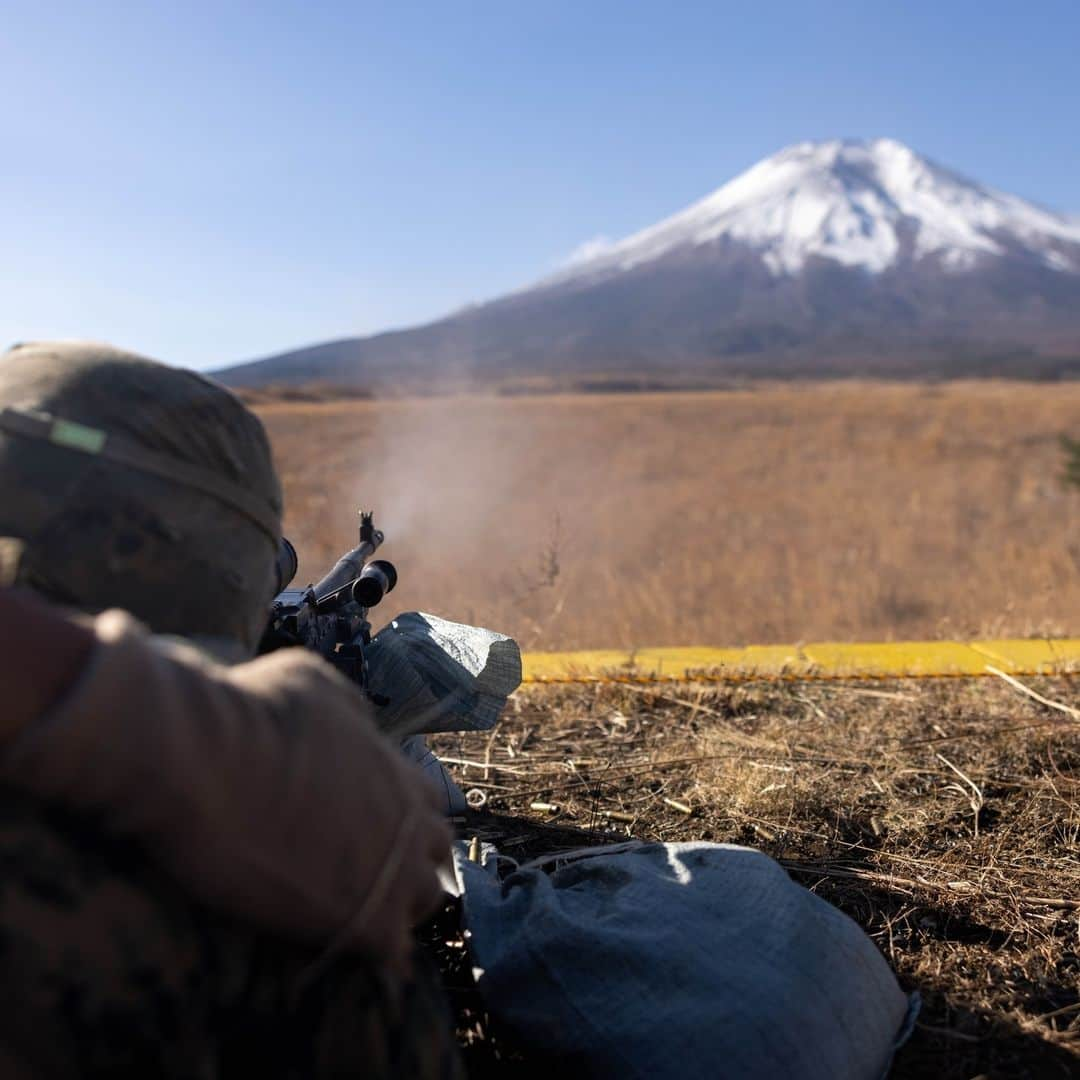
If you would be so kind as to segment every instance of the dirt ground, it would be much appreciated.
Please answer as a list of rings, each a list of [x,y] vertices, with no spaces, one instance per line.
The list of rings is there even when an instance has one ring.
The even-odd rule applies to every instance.
[[[417,609],[501,629],[532,649],[1080,634],[1080,493],[1063,489],[1061,434],[1080,429],[1080,383],[967,382],[936,385],[839,382],[748,386],[717,392],[278,403],[258,406],[270,432],[286,491],[288,533],[300,550],[302,580],[314,580],[354,541],[357,505],[374,506],[402,580],[385,613]]]
[[[1076,678],[1024,680],[1027,686],[1061,708],[1038,702],[1002,680],[986,678],[859,683],[781,682],[727,685],[536,687],[515,694],[509,713],[492,733],[440,737],[436,745],[473,801],[484,806],[459,824],[462,835],[495,840],[503,851],[518,858],[631,837],[669,841],[700,839],[753,845],[780,860],[796,879],[848,913],[875,941],[907,989],[918,989],[925,1003],[914,1036],[899,1056],[892,1075],[899,1080],[955,1080],[1080,1076],[1080,718]],[[472,1077],[551,1075],[554,1064],[497,1029],[472,988],[458,933],[449,920],[435,944],[442,952]]]

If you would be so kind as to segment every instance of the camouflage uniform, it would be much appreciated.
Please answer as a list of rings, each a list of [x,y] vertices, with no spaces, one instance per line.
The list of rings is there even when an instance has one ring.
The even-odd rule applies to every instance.
[[[105,837],[91,827],[7,791],[0,791],[0,1045],[32,1077],[111,1076],[209,1079],[228,1075],[452,1078],[459,1076],[457,1054],[438,977],[418,952],[415,980],[403,987],[390,985],[371,963],[343,956],[310,982],[305,976],[315,958],[311,949],[258,934],[193,904],[131,843]]]
[[[319,949],[271,935],[197,904],[135,842],[109,834],[96,823],[0,786],[0,1074],[15,1077],[147,1076],[208,1078],[229,1075],[456,1078],[462,1072],[438,975],[419,953],[411,980],[392,980],[376,962],[346,953],[319,967]],[[20,582],[89,611],[120,602],[162,631],[194,635],[209,626],[223,629],[241,651],[251,651],[270,586],[280,496],[260,425],[232,396],[205,380],[107,350],[55,347],[17,351],[0,360],[0,403],[19,410],[0,417],[0,584]],[[113,448],[119,455],[147,446],[158,467],[171,455],[263,495],[264,506],[228,507],[233,489],[197,490],[199,471],[161,480],[115,464],[94,450],[95,430],[122,431]],[[40,447],[17,428],[36,409],[73,422],[73,432],[56,428]]]

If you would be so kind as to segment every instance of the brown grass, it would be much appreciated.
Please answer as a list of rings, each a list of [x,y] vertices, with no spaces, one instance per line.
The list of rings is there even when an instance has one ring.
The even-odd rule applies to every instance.
[[[754,384],[744,389],[700,393],[282,403],[261,405],[286,485],[289,532],[301,551],[302,577],[311,581],[353,541],[357,505],[374,506],[403,579],[388,608],[418,608],[503,629],[531,648],[709,644],[832,639],[892,639],[989,634],[1080,634],[1080,495],[1062,489],[1059,437],[1080,423],[1080,385],[973,382],[936,385],[862,383]]]
[[[630,836],[669,841],[703,839],[751,845],[779,859],[798,880],[847,912],[870,934],[907,987],[920,990],[925,1004],[915,1035],[900,1055],[893,1074],[899,1080],[964,1080],[976,1076],[1053,1078],[1080,1074],[1080,723],[1021,695],[998,679],[862,684],[780,683],[743,686],[537,688],[515,695],[510,712],[493,734],[440,737],[437,748],[447,757],[476,764],[451,766],[462,785],[487,805],[462,825],[462,833],[495,840],[505,853],[520,857]],[[449,977],[472,1077],[506,1075],[510,1059],[516,1075],[551,1075],[550,1065],[494,1028],[471,988],[466,966],[449,962]],[[1075,679],[1035,680],[1044,695],[1076,704]],[[558,810],[530,809],[541,802]]]
[[[1059,436],[1080,420],[1080,386],[981,382],[932,386],[853,383],[778,385],[694,394],[554,396],[262,404],[288,494],[288,530],[300,549],[303,580],[312,580],[353,540],[356,505],[374,506],[403,579],[386,612],[418,608],[506,630],[534,649],[1080,632],[1080,495],[1061,489]],[[899,1078],[1062,1077],[1080,1075],[1080,725],[996,680],[859,684],[790,683],[729,686],[538,688],[519,693],[495,734],[439,740],[460,778],[486,805],[463,829],[497,840],[508,855],[533,854],[629,834],[650,839],[734,841],[760,847],[866,928],[908,987],[918,987],[926,1002],[919,1028],[895,1067]],[[550,1066],[497,1031],[477,1001],[462,949],[446,948],[446,923],[431,942],[442,951],[472,1076],[550,1075]],[[1043,693],[1075,703],[1076,680],[1039,681]]]

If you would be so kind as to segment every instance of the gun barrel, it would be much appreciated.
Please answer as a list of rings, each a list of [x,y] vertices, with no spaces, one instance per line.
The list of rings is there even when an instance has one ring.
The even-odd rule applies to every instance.
[[[313,586],[313,591],[317,600],[342,589],[361,576],[367,559],[374,553],[379,544],[365,541],[341,557],[328,574]]]

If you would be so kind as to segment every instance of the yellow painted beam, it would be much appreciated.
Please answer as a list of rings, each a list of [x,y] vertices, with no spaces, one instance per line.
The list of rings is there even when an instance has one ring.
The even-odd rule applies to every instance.
[[[649,648],[632,651],[608,650],[569,652],[527,653],[522,657],[525,683],[731,681],[754,679],[807,679],[943,677],[985,675],[989,666],[1013,674],[1070,674],[1080,672],[1080,639],[1004,639],[966,642],[942,641],[879,643],[814,643],[798,645],[759,645],[740,648]]]

